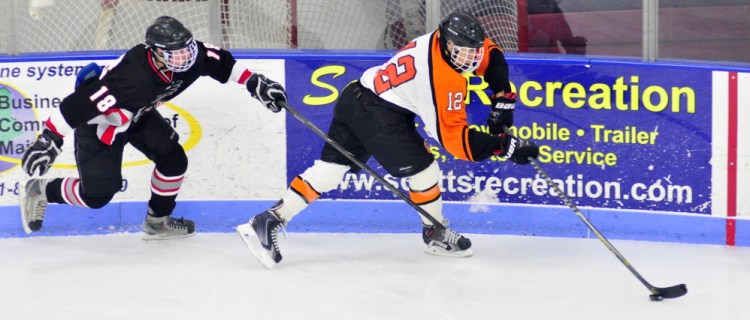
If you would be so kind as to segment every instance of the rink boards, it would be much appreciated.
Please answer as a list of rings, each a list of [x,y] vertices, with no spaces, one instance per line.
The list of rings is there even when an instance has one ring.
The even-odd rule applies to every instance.
[[[536,55],[509,55],[510,79],[519,97],[513,132],[540,145],[540,163],[599,229],[611,238],[739,245],[749,245],[746,219],[750,214],[750,198],[747,193],[750,170],[747,127],[750,98],[741,88],[748,88],[750,67],[683,63],[645,63],[641,61]],[[176,214],[194,218],[202,231],[227,232],[271,204],[294,178],[318,158],[323,141],[290,114],[271,114],[238,84],[221,84],[207,77],[159,109],[167,122],[179,133],[190,161]],[[546,185],[531,166],[520,166],[495,158],[476,164],[454,158],[428,137],[428,149],[443,170],[442,187],[447,216],[457,230],[469,233],[512,234],[575,237],[593,237],[588,230]],[[19,159],[26,145],[33,140],[40,124],[73,88],[75,71],[92,60],[104,66],[117,57],[112,55],[9,57],[0,59],[0,237],[22,236],[17,210],[17,184],[21,178]],[[357,79],[366,68],[384,63],[389,56],[381,52],[239,52],[235,56],[251,69],[285,84],[291,105],[322,130],[327,130],[336,98],[347,83]],[[419,221],[414,211],[364,173],[348,173],[338,187],[299,215],[289,227],[289,231],[346,232],[418,232]],[[51,206],[42,232],[46,234],[87,234],[137,230],[144,213],[153,165],[133,149],[127,150],[123,168],[123,189],[109,206],[98,210],[80,210],[64,206]],[[468,77],[467,118],[473,129],[484,130],[489,103],[487,84],[479,77]],[[63,153],[49,176],[76,176],[71,139],[67,137]],[[405,191],[406,181],[389,176],[374,160],[367,163],[394,185]]]

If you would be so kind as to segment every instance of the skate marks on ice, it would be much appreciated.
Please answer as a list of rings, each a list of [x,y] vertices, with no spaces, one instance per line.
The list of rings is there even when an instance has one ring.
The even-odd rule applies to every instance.
[[[0,266],[0,308],[4,319],[111,319],[161,318],[172,319],[515,319],[650,319],[666,317],[685,319],[739,319],[750,313],[744,298],[750,283],[750,248],[613,240],[614,244],[655,287],[686,282],[690,291],[685,297],[656,303],[648,300],[649,293],[598,240],[485,235],[468,234],[473,242],[474,257],[463,259],[430,256],[423,253],[424,246],[420,234],[289,233],[279,241],[284,260],[272,270],[265,269],[233,233],[198,233],[195,237],[157,242],[142,241],[139,234],[66,237],[37,237],[0,239],[3,262]]]

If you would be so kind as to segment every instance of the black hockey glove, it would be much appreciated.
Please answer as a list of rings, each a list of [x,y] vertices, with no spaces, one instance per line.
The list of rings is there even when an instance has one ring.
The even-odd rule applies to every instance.
[[[504,133],[500,135],[501,140],[501,144],[499,149],[495,151],[495,154],[499,156],[510,160],[515,163],[524,165],[530,163],[529,157],[536,159],[539,154],[539,147],[529,140],[519,139],[508,133]]]
[[[262,74],[254,73],[249,79],[246,84],[247,88],[251,95],[262,103],[270,110],[275,113],[280,111],[282,107],[276,101],[286,101],[287,99],[284,88],[278,83],[265,77]]]
[[[38,170],[40,176],[46,174],[60,152],[63,143],[63,139],[48,129],[45,128],[37,138],[25,151],[22,158],[22,168],[30,177]]]
[[[503,132],[503,127],[511,127],[513,123],[513,114],[515,107],[517,93],[511,92],[506,92],[503,96],[491,99],[492,109],[488,117],[487,122],[490,133],[497,136]]]

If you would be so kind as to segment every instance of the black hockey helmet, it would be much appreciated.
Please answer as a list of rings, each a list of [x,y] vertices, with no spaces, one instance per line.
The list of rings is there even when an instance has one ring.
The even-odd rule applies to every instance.
[[[461,12],[455,12],[448,15],[439,25],[439,43],[443,57],[447,61],[451,64],[456,71],[461,72],[472,72],[477,69],[483,57],[483,49],[485,34],[480,22],[474,16]],[[450,49],[448,43],[453,43]]]
[[[160,48],[166,50],[173,50],[185,48],[193,38],[192,33],[180,22],[176,19],[168,16],[162,16],[157,18],[152,25],[148,27],[145,38],[148,45],[153,48]]]
[[[162,49],[163,56],[160,56],[167,67],[171,70],[177,72],[185,71],[191,67],[197,58],[197,46],[192,34],[183,24],[173,17],[165,16],[161,16],[155,20],[153,24],[147,28],[145,39],[146,44],[153,50]]]
[[[448,15],[439,25],[441,47],[442,45],[444,51],[448,41],[452,41],[455,45],[463,47],[476,48],[482,47],[485,36],[485,34],[480,22],[474,16],[461,12],[455,12]]]

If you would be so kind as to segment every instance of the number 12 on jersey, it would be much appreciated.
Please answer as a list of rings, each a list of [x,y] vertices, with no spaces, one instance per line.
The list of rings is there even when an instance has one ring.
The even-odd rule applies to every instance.
[[[396,62],[388,65],[377,73],[374,80],[374,86],[377,94],[381,94],[386,91],[398,86],[413,79],[416,75],[415,60],[413,56],[407,55],[397,58]]]
[[[463,92],[448,92],[448,103],[447,110],[450,111],[457,111],[462,110],[462,103],[464,99]]]

